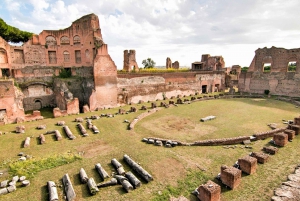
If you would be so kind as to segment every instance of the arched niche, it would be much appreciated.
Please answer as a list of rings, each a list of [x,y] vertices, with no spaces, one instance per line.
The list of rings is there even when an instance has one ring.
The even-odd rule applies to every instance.
[[[62,36],[60,40],[61,45],[69,45],[70,44],[70,40],[68,36]]]
[[[74,46],[76,44],[80,44],[81,43],[80,38],[77,34],[75,37],[74,35],[73,42]]]
[[[0,48],[0,63],[4,64],[2,63],[8,63],[7,54],[6,50],[2,48]]]
[[[47,36],[45,39],[47,47],[48,46],[52,46],[57,45],[57,41],[56,41],[55,37],[51,36]]]

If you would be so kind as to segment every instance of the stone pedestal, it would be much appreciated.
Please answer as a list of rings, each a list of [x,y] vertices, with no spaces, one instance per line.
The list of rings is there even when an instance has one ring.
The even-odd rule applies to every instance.
[[[298,135],[300,131],[300,126],[298,125],[289,125],[289,129],[292,130],[296,131],[295,132],[295,135]]]
[[[244,173],[248,174],[252,174],[256,172],[257,164],[257,159],[253,157],[249,156],[245,156],[245,157],[238,159],[238,161],[240,168]]]
[[[278,152],[278,148],[271,146],[267,147],[264,147],[263,150],[268,153],[274,155]]]
[[[266,163],[269,159],[269,155],[264,153],[258,152],[254,152],[250,155],[258,160],[257,161],[257,162],[262,164]]]
[[[287,135],[283,133],[279,133],[275,134],[273,138],[275,145],[277,145],[283,147],[288,143],[288,135]]]
[[[288,135],[288,140],[290,140],[294,139],[295,135],[295,132],[296,131],[287,129],[283,132]]]
[[[221,167],[221,182],[225,185],[232,189],[234,189],[240,184],[241,180],[241,175],[242,171],[238,169],[233,167],[230,167],[223,165]]]
[[[217,184],[210,180],[205,184],[203,184],[198,187],[198,191],[199,193],[198,198],[202,201],[220,201],[221,189],[221,187]]]

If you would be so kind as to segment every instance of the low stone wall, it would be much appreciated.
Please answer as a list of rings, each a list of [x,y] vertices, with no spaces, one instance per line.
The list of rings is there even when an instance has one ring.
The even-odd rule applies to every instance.
[[[250,136],[238,136],[240,137],[229,138],[217,139],[205,140],[201,141],[197,141],[189,145],[194,146],[207,146],[222,145],[226,145],[237,144],[241,143],[246,140],[250,140]]]
[[[279,129],[275,129],[273,130],[260,133],[257,133],[253,135],[256,139],[257,140],[263,140],[267,138],[275,136],[273,135],[277,133],[283,132],[286,128],[277,128]]]
[[[129,125],[129,130],[132,130],[137,122],[142,119],[158,111],[159,109],[160,111],[160,108],[157,108],[150,110],[147,112],[141,114],[134,119]]]

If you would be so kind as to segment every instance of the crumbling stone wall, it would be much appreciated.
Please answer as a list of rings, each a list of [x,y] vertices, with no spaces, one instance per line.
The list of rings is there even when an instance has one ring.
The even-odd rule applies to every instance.
[[[113,107],[117,106],[117,68],[114,62],[108,53],[106,44],[103,44],[98,50],[97,56],[94,61],[94,83],[95,87],[89,100],[90,104],[90,109],[93,111],[97,109],[104,108]]]
[[[182,96],[187,95],[198,93],[202,93],[202,86],[205,85],[206,87],[206,92],[213,92],[217,86],[219,91],[224,89],[225,78],[225,74],[222,72],[210,72],[205,73],[195,72],[188,72],[184,73],[157,73],[153,74],[149,73],[127,74],[118,74],[118,103],[137,103],[141,100],[145,102],[150,101],[158,100],[162,100],[165,98],[169,98],[180,95]]]
[[[168,68],[172,68],[172,62],[170,58],[168,57],[167,57],[166,62],[166,66],[167,70]]]
[[[247,72],[242,72],[239,77],[239,91],[253,93],[258,93],[263,94],[265,90],[269,90],[271,94],[279,95],[294,96],[300,96],[300,88],[298,87],[300,83],[299,74],[300,71],[299,68],[300,48],[294,49],[275,48],[274,46],[270,48],[257,49],[255,52],[255,55],[251,63]],[[296,62],[296,71],[289,71],[288,66],[289,62]],[[264,65],[267,64],[271,66],[270,71],[264,73]]]
[[[23,118],[23,120],[25,115],[24,111],[23,106],[22,100],[23,102],[23,95],[21,91],[16,87],[15,88],[13,80],[0,80],[0,124],[12,123],[16,122],[17,117],[18,118]]]
[[[179,62],[177,61],[176,60],[173,64],[170,58],[168,57],[167,56],[166,63],[166,69],[172,68],[175,69],[179,69]]]
[[[139,69],[138,65],[136,61],[136,54],[135,50],[124,50],[124,55],[123,70],[128,72],[133,71],[138,71]]]
[[[202,55],[201,61],[197,61],[191,64],[193,65],[191,67],[192,69],[193,70],[212,71],[221,70],[225,68],[225,62],[222,56],[210,56],[209,54],[206,54]]]

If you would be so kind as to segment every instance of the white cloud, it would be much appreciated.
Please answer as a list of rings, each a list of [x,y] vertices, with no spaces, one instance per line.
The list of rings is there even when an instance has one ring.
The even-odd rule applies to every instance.
[[[101,28],[104,40],[109,46],[109,52],[119,68],[122,68],[124,49],[135,49],[139,66],[144,58],[150,57],[154,59],[158,65],[164,65],[166,57],[171,57],[172,61],[178,60],[183,65],[189,65],[196,60],[200,60],[202,54],[223,55],[227,66],[238,64],[243,66],[250,65],[256,49],[267,46],[279,46],[289,48],[300,43],[300,30],[298,23],[297,10],[300,6],[300,0],[291,0],[283,2],[279,0],[245,0],[241,1],[231,0],[155,0],[151,1],[143,0],[131,0],[127,1],[107,0],[5,0],[7,10],[13,2],[16,6],[8,11],[14,20],[6,22],[21,29],[38,33],[45,29],[60,29],[70,26],[72,22],[82,16],[93,12],[99,16]]]

